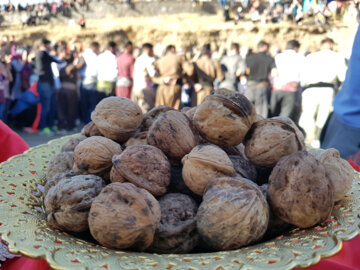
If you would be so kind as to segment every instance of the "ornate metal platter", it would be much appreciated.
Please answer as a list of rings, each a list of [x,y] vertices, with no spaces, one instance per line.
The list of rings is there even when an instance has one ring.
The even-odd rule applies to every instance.
[[[224,252],[175,255],[163,255],[144,253],[127,252],[112,250],[85,241],[59,231],[50,229],[46,223],[46,216],[42,208],[42,194],[37,184],[44,184],[47,165],[53,154],[59,153],[61,147],[70,137],[64,137],[47,144],[32,148],[23,154],[12,158],[6,162],[0,164],[0,233],[4,241],[8,243],[10,252],[19,253],[34,258],[45,258],[51,266],[56,269],[202,269],[290,269],[294,267],[306,267],[316,263],[322,258],[331,256],[341,250],[343,240],[350,240],[360,233],[360,174],[354,173],[355,178],[352,189],[346,198],[335,206],[331,217],[323,224],[314,228],[303,230],[296,229],[288,234],[266,242],[233,251]]]

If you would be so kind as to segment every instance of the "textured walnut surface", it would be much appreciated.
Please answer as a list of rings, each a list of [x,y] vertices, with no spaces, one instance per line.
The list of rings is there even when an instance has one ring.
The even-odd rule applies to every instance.
[[[184,114],[178,111],[172,110],[161,114],[151,126],[148,132],[147,137],[148,144],[152,145],[160,149],[166,154],[170,161],[176,164],[180,163],[182,157],[187,154],[198,144],[199,140],[199,136],[190,119]]]
[[[100,131],[96,126],[94,122],[92,121],[89,122],[89,123],[84,126],[81,132],[81,134],[87,137],[96,136],[103,136]]]
[[[161,197],[159,201],[161,209],[161,221],[155,233],[154,241],[151,247],[151,252],[166,253],[185,253],[189,252],[197,245],[199,236],[196,231],[196,214],[198,206],[194,200],[185,194],[175,193],[169,193],[162,197]]]
[[[268,198],[272,209],[275,215],[284,221],[302,228],[308,228],[326,220],[329,216],[332,210],[334,203],[333,187],[326,175],[324,166],[312,155],[305,151],[301,151],[282,158],[274,168],[269,178],[268,193]]]
[[[120,183],[124,179],[138,186],[147,190],[154,195],[158,196],[164,194],[170,182],[170,164],[167,158],[161,150],[151,145],[138,145],[136,146],[131,146],[126,148],[120,155],[114,156],[113,161],[113,167],[114,173],[120,175]],[[116,181],[116,177],[113,177],[112,182]]]
[[[78,175],[76,176],[61,179],[58,183],[49,189],[46,195],[44,202],[47,214],[48,214],[48,220],[49,224],[62,230],[77,232],[81,232],[88,229],[88,213],[92,203],[95,198],[105,186],[105,182],[100,177],[93,175]]]
[[[245,149],[245,153],[251,162],[258,166],[267,167],[274,167],[277,162],[283,157],[292,153],[303,150],[305,148],[304,137],[299,135],[300,132],[296,126],[293,126],[282,120],[274,119],[264,119],[253,124],[246,136],[244,141]]]
[[[259,188],[250,185],[241,179],[228,177],[224,177],[210,182],[203,197],[203,201],[199,207],[197,215],[197,225],[198,231],[204,242],[212,248],[218,250],[229,250],[239,248],[257,241],[262,238],[267,228],[269,219],[269,208],[265,198]]]
[[[120,142],[124,142],[133,135],[140,125],[142,121],[143,115],[141,110],[139,106],[135,103],[129,99],[121,97],[109,97],[100,101],[95,108],[91,115],[91,119],[102,134],[108,138]]]
[[[62,152],[73,152],[76,146],[82,141],[86,139],[86,136],[80,136],[72,138],[71,138],[62,146],[61,151]]]
[[[129,183],[111,183],[104,188],[94,201],[91,207],[89,215],[89,226],[92,236],[101,244],[109,248],[125,249],[129,248],[140,251],[149,247],[153,241],[155,228],[154,230],[153,216],[150,209],[143,196],[141,189]]]
[[[49,179],[55,176],[56,174],[65,172],[72,169],[74,162],[74,153],[72,152],[63,152],[53,156],[49,163],[47,172],[46,174],[46,178]]]
[[[191,152],[182,159],[183,167],[183,172],[182,172],[184,181],[191,191],[199,195],[203,195],[205,189],[207,185],[211,180],[224,176],[232,176],[236,173],[232,163],[230,159],[224,151],[219,147],[215,145],[208,144],[206,145],[199,145],[194,148]]]
[[[241,143],[252,124],[256,118],[256,113],[252,104],[243,95],[232,92],[228,93],[229,90],[223,90],[224,93],[221,92],[217,94],[211,95],[206,97],[202,104],[199,105],[194,115],[194,122],[202,137],[203,137],[208,141],[212,143],[224,146],[233,146]]]
[[[344,198],[346,194],[351,188],[354,177],[354,170],[347,161],[341,158],[338,150],[332,148],[325,150],[319,149],[315,149],[308,151],[312,154],[324,165],[326,175],[330,181],[334,189],[334,198],[336,202]]]
[[[237,155],[230,155],[229,157],[234,167],[235,171],[243,177],[251,180],[255,182],[256,182],[257,178],[257,173],[255,165],[254,165],[248,160],[241,156]]]
[[[144,115],[143,120],[141,126],[141,130],[143,131],[147,131],[151,126],[158,116],[163,113],[172,110],[174,110],[175,109],[171,107],[166,105],[161,105],[153,108]]]
[[[79,143],[74,152],[74,157],[76,168],[77,170],[95,174],[100,173],[106,170],[111,168],[112,164],[112,158],[113,156],[122,152],[121,147],[119,144],[107,138],[99,136],[92,136],[83,141]]]

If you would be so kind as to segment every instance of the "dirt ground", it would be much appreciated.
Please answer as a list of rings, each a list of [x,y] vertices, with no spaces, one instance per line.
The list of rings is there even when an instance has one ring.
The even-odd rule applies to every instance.
[[[221,15],[179,14],[174,15],[162,15],[154,17],[124,17],[120,18],[110,17],[106,19],[88,19],[86,29],[81,29],[73,20],[68,23],[52,22],[47,25],[27,27],[13,26],[1,29],[1,35],[14,35],[16,40],[22,40],[25,44],[32,45],[39,41],[43,36],[53,41],[59,41],[63,40],[75,45],[83,44],[85,47],[93,40],[99,41],[104,46],[110,40],[114,40],[120,44],[129,39],[139,46],[145,42],[160,43],[164,45],[173,44],[184,47],[189,45],[211,43],[214,49],[228,45],[232,42],[238,42],[244,47],[253,47],[262,39],[273,44],[273,50],[283,49],[287,40],[296,39],[301,42],[303,52],[308,50],[312,51],[316,49],[321,39],[329,36],[337,42],[337,50],[342,52],[348,56],[350,51],[357,27],[356,23],[335,23],[323,26],[312,24],[299,26],[289,22],[284,22],[277,24],[254,24],[250,22],[240,22],[237,26],[230,22],[224,22]]]

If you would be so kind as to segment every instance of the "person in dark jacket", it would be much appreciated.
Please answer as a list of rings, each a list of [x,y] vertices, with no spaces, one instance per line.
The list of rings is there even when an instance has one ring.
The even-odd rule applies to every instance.
[[[51,62],[61,63],[62,61],[57,59],[49,54],[50,41],[46,39],[43,39],[39,52],[36,53],[35,60],[35,67],[37,71],[39,77],[38,84],[38,91],[40,96],[40,100],[42,107],[41,117],[40,122],[40,128],[44,134],[51,134],[51,128],[53,128],[56,114],[53,110],[56,108],[56,97],[54,84],[53,73],[51,67]]]

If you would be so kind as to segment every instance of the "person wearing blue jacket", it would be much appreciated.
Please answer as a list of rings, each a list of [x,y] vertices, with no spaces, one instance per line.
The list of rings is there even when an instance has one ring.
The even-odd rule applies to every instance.
[[[321,147],[325,149],[332,148],[338,149],[342,158],[347,158],[350,156],[355,154],[360,151],[360,79],[359,81],[360,73],[360,27],[359,25],[355,38],[351,56],[350,58],[345,80],[340,91],[336,96],[333,103],[334,110],[329,122]]]

